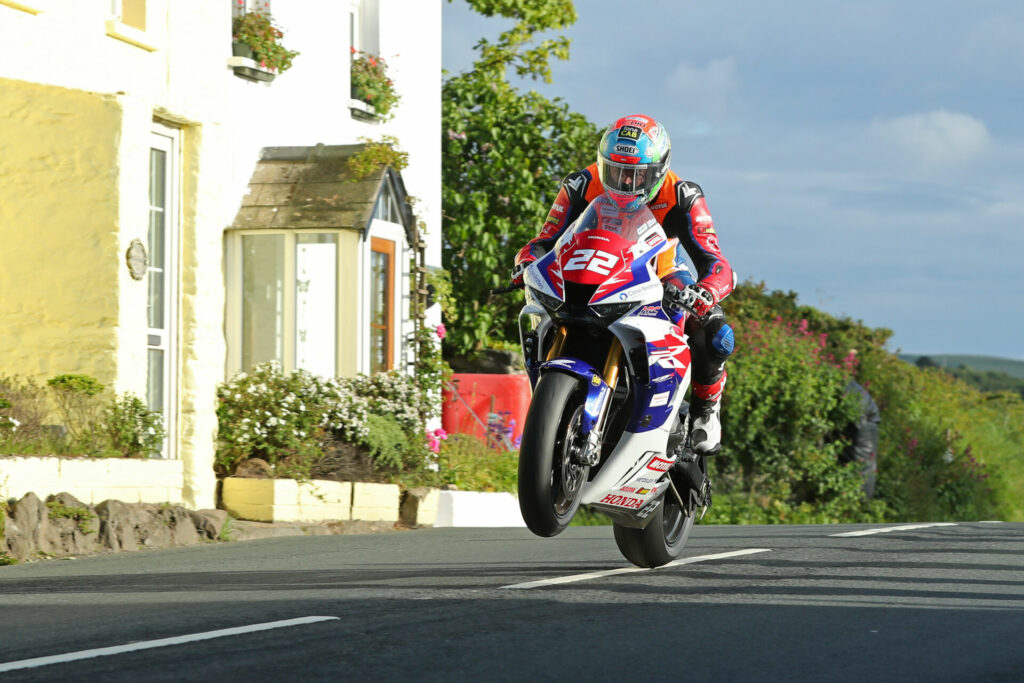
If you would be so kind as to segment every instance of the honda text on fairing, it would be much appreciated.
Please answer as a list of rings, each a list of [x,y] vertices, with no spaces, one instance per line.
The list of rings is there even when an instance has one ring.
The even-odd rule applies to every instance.
[[[616,543],[626,559],[643,568],[663,565],[679,556],[696,519],[711,503],[705,456],[693,452],[686,443],[685,396],[690,380],[690,351],[684,329],[689,310],[676,323],[662,307],[663,287],[657,272],[658,255],[674,247],[647,206],[624,211],[606,195],[600,195],[558,239],[551,251],[530,264],[523,274],[527,302],[520,315],[521,342],[534,395],[524,424],[520,450],[518,494],[522,516],[533,534],[554,537],[567,526],[582,503],[591,506],[612,518]]]

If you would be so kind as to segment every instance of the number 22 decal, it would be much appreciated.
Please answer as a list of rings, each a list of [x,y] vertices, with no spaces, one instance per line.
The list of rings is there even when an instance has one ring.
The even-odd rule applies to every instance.
[[[563,268],[563,271],[578,270],[588,270],[603,275],[609,275],[612,267],[614,267],[618,261],[620,257],[601,250],[589,249],[577,249]]]

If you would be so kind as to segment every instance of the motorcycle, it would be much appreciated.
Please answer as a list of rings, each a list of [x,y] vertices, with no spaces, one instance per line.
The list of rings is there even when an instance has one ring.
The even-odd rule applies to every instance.
[[[523,271],[526,302],[518,320],[525,365],[533,390],[520,441],[518,480],[519,505],[526,525],[535,535],[551,537],[565,530],[581,505],[589,505],[612,519],[616,544],[626,559],[639,567],[659,567],[679,557],[699,512],[702,518],[712,500],[705,456],[695,453],[687,444],[685,394],[690,382],[690,352],[684,327],[692,311],[684,309],[683,318],[675,322],[662,307],[663,287],[657,273],[657,256],[674,247],[648,208],[626,213],[603,194],[563,233],[550,251]]]

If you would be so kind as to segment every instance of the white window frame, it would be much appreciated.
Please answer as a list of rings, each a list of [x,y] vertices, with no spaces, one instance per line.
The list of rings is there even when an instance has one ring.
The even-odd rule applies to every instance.
[[[163,285],[164,328],[149,328],[147,314],[147,369],[149,350],[159,350],[163,352],[162,374],[163,378],[162,410],[166,436],[161,454],[163,458],[176,459],[178,446],[177,438],[179,376],[180,376],[178,303],[180,280],[179,266],[180,232],[180,131],[155,122],[150,137],[149,150],[159,150],[166,153],[164,223],[165,227]],[[147,234],[147,250],[151,253],[153,249]],[[153,209],[147,196],[147,206]],[[147,276],[147,303],[149,281]],[[149,391],[147,370],[147,397]]]

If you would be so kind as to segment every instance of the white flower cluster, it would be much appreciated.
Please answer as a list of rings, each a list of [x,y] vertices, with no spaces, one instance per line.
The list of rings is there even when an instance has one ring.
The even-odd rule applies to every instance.
[[[420,412],[422,407],[423,397],[413,378],[393,370],[371,376],[362,375],[345,380],[356,397],[366,403],[368,409],[377,414],[394,417],[404,429],[411,432],[420,430]]]
[[[17,430],[21,423],[13,417],[7,416],[0,416],[0,430],[9,430],[13,432]]]

